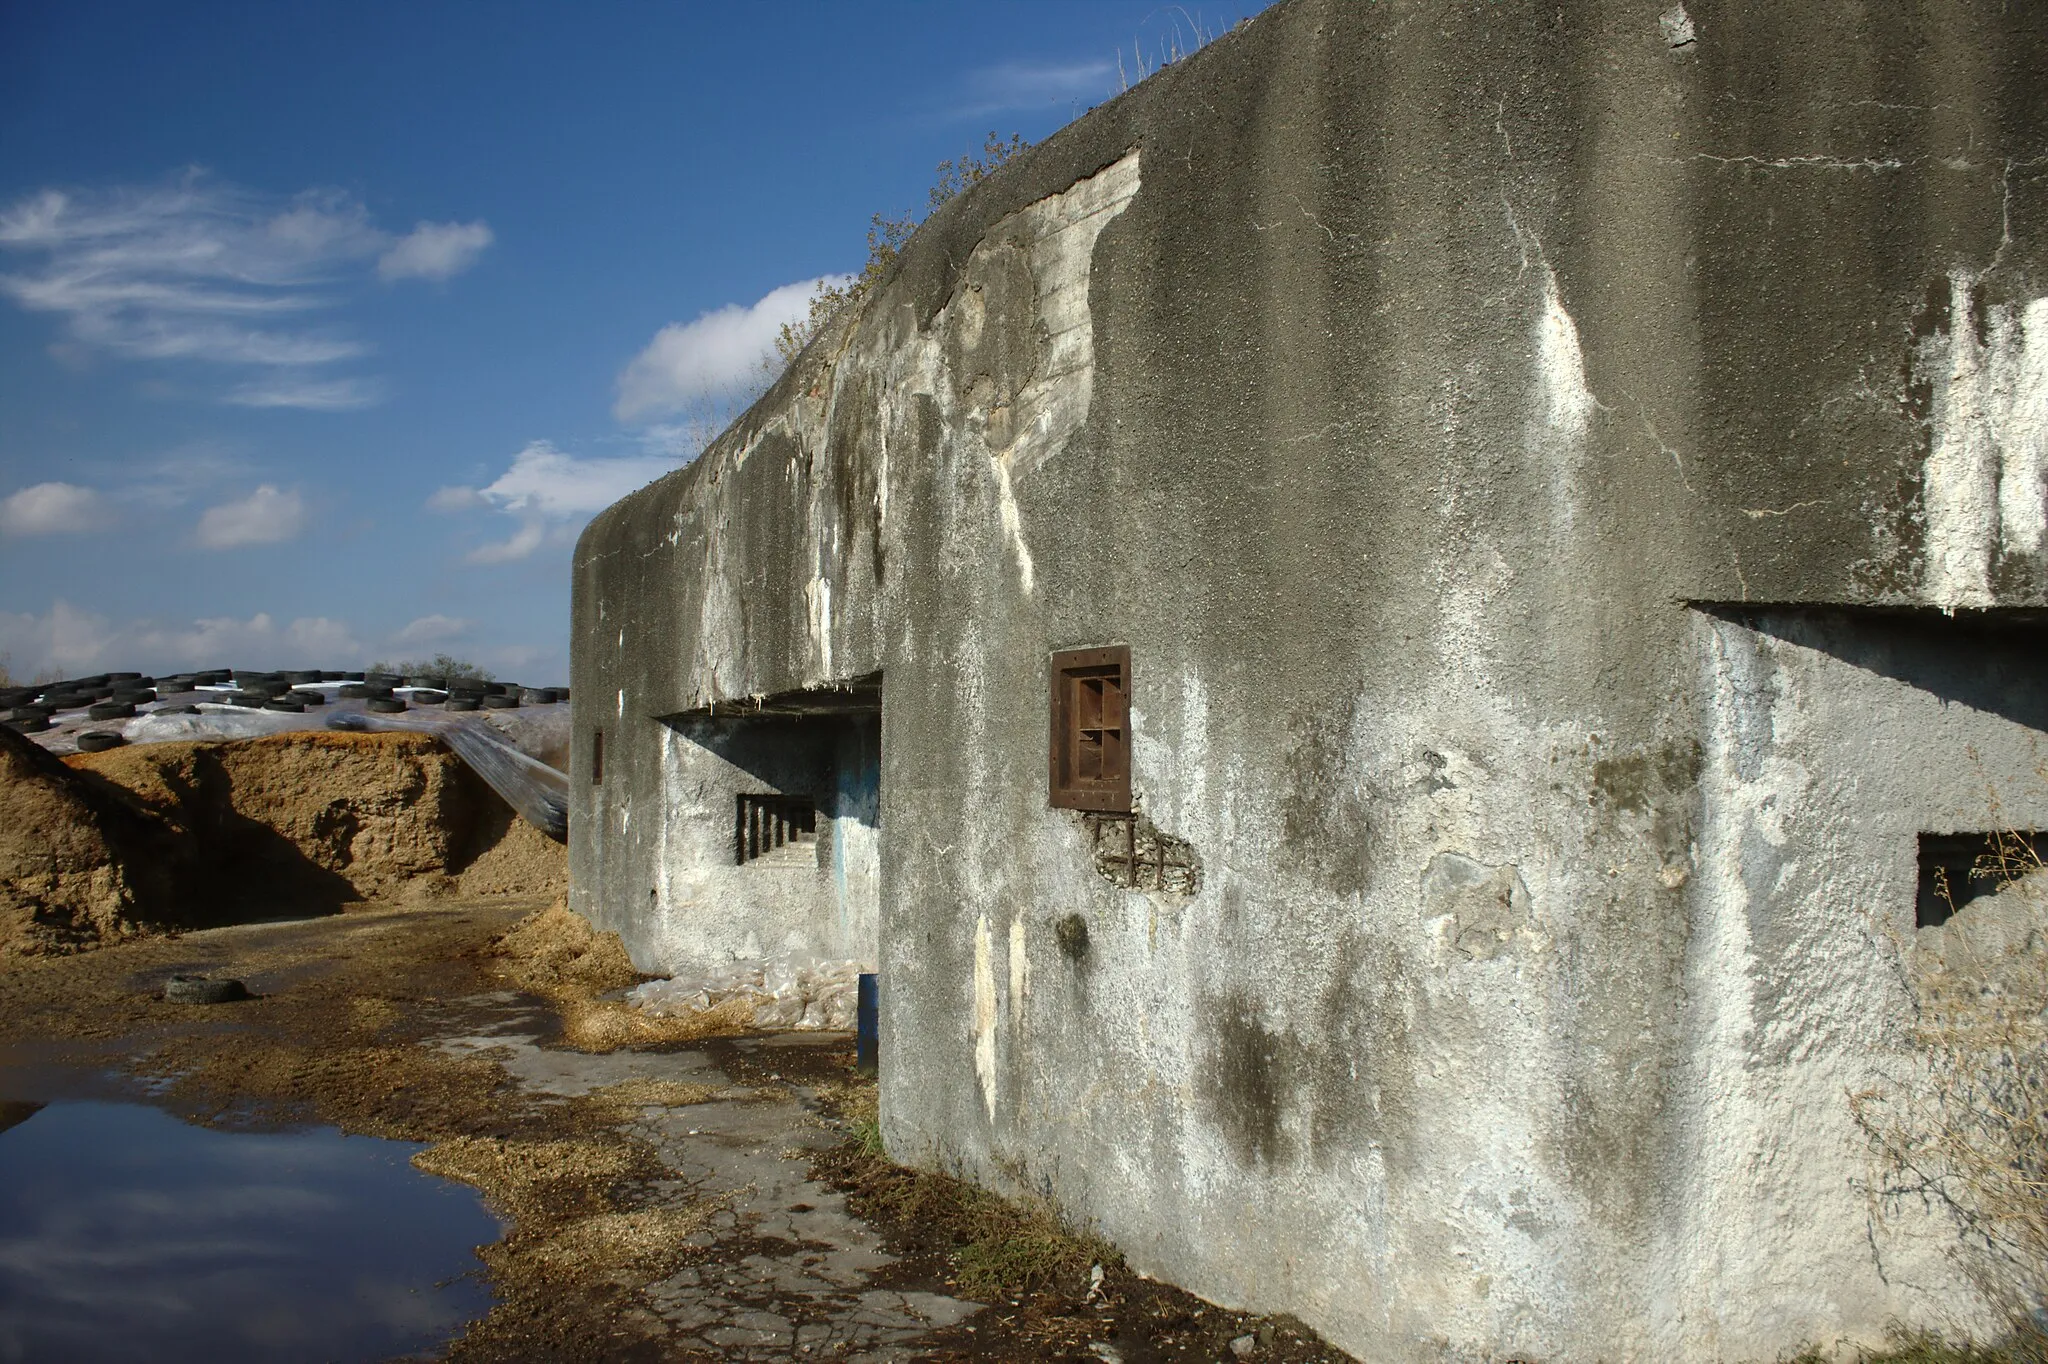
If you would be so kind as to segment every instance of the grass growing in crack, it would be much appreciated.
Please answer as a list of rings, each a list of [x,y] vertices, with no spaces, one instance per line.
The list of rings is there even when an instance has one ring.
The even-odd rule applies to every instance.
[[[850,1203],[860,1215],[905,1228],[916,1228],[948,1245],[960,1289],[974,1298],[989,1298],[1086,1283],[1092,1266],[1121,1263],[1116,1250],[1098,1238],[1073,1228],[1050,1199],[1033,1196],[1013,1200],[947,1175],[895,1165],[888,1159],[882,1145],[876,1089],[871,1081],[847,1085],[827,1105],[846,1133],[844,1142],[822,1162],[825,1172],[848,1191]]]
[[[1965,1341],[1951,1341],[1933,1333],[1906,1333],[1895,1337],[1891,1345],[1882,1350],[1859,1354],[1857,1364],[2043,1364],[2048,1358],[2048,1339],[2037,1332],[2023,1332],[1995,1345],[1980,1345]],[[1808,1350],[1788,1360],[1785,1364],[1833,1364],[1834,1357],[1817,1350]]]

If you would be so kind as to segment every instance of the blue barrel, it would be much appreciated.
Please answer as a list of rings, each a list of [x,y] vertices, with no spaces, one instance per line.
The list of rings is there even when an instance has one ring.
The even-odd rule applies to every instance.
[[[878,976],[874,973],[862,973],[858,976],[857,993],[857,1018],[856,1063],[859,1070],[865,1073],[874,1073],[878,1066],[879,1021],[878,1016]]]

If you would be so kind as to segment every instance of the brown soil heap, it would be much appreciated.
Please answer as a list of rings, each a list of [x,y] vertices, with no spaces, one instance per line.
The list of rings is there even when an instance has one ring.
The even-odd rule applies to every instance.
[[[0,725],[0,959],[16,953],[66,951],[113,941],[169,917],[172,885],[189,869],[190,849],[168,822],[118,787],[88,778],[9,728]]]
[[[58,759],[9,731],[0,740],[0,956],[80,950],[154,927],[189,927],[285,912],[321,912],[369,898],[400,902],[450,894],[548,894],[566,885],[565,851],[522,820],[433,736],[413,733],[291,733],[249,740],[163,743]]]

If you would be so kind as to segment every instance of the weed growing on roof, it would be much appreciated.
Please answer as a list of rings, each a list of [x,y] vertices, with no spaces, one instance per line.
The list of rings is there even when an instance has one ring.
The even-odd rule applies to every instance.
[[[768,362],[776,371],[788,365],[840,308],[858,300],[887,274],[923,218],[986,177],[1030,145],[1014,132],[1007,141],[991,130],[979,152],[939,163],[924,215],[908,213],[895,217],[874,213],[867,236],[868,257],[860,272],[846,285],[825,285],[811,298],[805,319],[782,325],[775,342],[776,359]]]

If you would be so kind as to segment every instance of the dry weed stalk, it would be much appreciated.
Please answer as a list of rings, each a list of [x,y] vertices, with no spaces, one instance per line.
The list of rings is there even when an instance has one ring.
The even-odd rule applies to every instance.
[[[1955,1227],[1958,1264],[1988,1302],[2011,1326],[2015,1359],[2048,1359],[2048,1191],[2048,940],[2048,874],[2033,834],[2014,832],[1998,836],[1975,872],[2000,884],[1998,895],[1951,916],[1935,955],[1915,947],[1910,1051],[1890,1082],[1851,1096],[1852,1114],[1869,1141],[1877,1172],[1871,1188],[1875,1215],[1881,1221],[1907,1208],[1937,1210]]]

